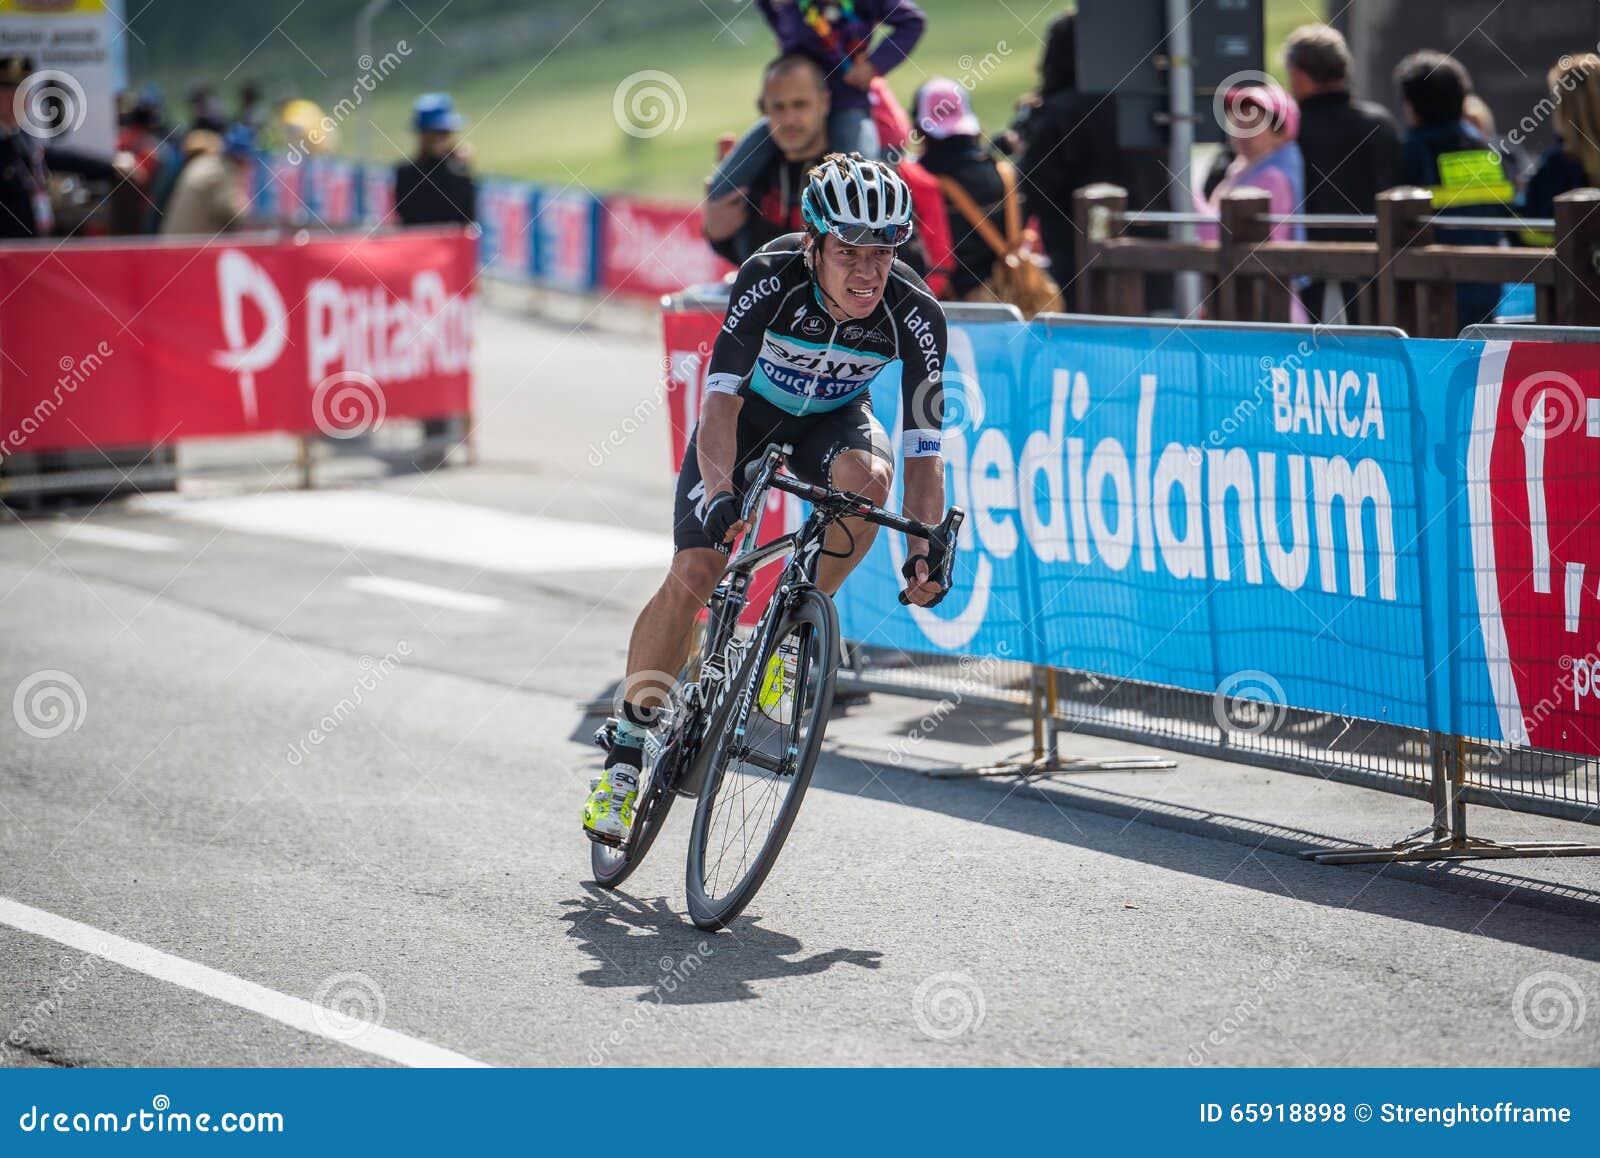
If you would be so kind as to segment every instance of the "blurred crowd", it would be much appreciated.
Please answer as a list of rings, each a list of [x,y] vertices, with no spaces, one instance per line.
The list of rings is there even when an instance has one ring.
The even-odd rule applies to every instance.
[[[883,78],[912,54],[926,27],[926,15],[909,0],[757,0],[780,50],[759,79],[758,120],[725,154],[708,180],[703,232],[717,253],[736,263],[774,237],[799,228],[799,197],[807,170],[829,151],[857,151],[893,162],[914,191],[918,238],[906,256],[942,298],[961,300],[1049,301],[1047,276],[1069,283],[1077,266],[1073,193],[1094,182],[1110,182],[1130,189],[1132,207],[1170,208],[1170,174],[1118,146],[1115,97],[1079,89],[1076,17],[1065,13],[1048,26],[1034,89],[1019,100],[1013,122],[991,135],[979,123],[967,94],[972,82],[932,77],[916,90],[908,116]],[[1550,99],[1532,114],[1551,118],[1558,142],[1541,157],[1528,157],[1519,134],[1501,135],[1463,64],[1443,52],[1421,52],[1405,58],[1394,72],[1396,111],[1351,96],[1354,62],[1343,36],[1329,25],[1313,24],[1294,30],[1280,50],[1287,88],[1264,79],[1220,94],[1227,144],[1192,192],[1196,212],[1215,219],[1227,192],[1247,185],[1268,191],[1273,214],[1372,215],[1379,192],[1402,184],[1429,188],[1443,216],[1549,218],[1559,193],[1600,182],[1600,56],[1566,56],[1549,75]],[[1352,318],[1359,285],[1309,282],[1296,286],[1299,315],[1329,321]],[[1463,325],[1488,318],[1498,300],[1499,286],[1461,286],[1458,305]],[[1498,245],[1507,234],[1463,227],[1439,231],[1442,243]],[[1312,239],[1343,240],[1372,234],[1314,227]],[[1528,244],[1551,244],[1547,231],[1525,230],[1514,237]],[[1274,239],[1304,239],[1304,226],[1280,224]]]
[[[238,87],[231,110],[206,82],[189,87],[180,117],[170,117],[163,91],[153,84],[118,95],[115,153],[109,161],[60,144],[52,126],[22,125],[16,95],[37,67],[25,54],[0,55],[0,240],[89,235],[215,235],[274,223],[254,216],[255,168],[263,154],[290,149],[298,156],[330,152],[338,145],[337,127],[314,102],[288,93],[269,103],[258,84],[247,82]],[[417,98],[413,112],[416,151],[395,167],[396,221],[401,224],[470,223],[476,219],[476,186],[465,147],[457,139],[462,120],[446,94],[429,93]]]
[[[1079,265],[1073,194],[1091,183],[1110,182],[1130,191],[1130,208],[1170,208],[1171,177],[1158,157],[1118,146],[1117,97],[1079,87],[1077,18],[1063,13],[1048,26],[1033,88],[1017,101],[1012,122],[992,133],[979,124],[968,95],[986,73],[980,66],[961,79],[928,77],[904,108],[886,79],[914,54],[928,24],[914,0],[754,0],[773,31],[777,51],[756,85],[757,118],[741,136],[723,138],[721,157],[706,183],[702,229],[714,251],[736,264],[774,237],[800,228],[800,197],[809,168],[829,152],[852,151],[893,162],[914,193],[916,237],[904,254],[943,299],[1014,302],[1027,310],[1058,307]],[[1265,78],[1218,94],[1226,144],[1191,190],[1196,213],[1215,219],[1228,192],[1247,186],[1266,190],[1274,215],[1371,215],[1379,192],[1402,184],[1430,188],[1440,214],[1471,219],[1496,214],[1548,219],[1560,193],[1600,182],[1600,55],[1567,55],[1549,74],[1549,97],[1503,135],[1463,64],[1443,52],[1416,52],[1394,70],[1394,110],[1351,97],[1354,61],[1340,32],[1315,23],[1295,30],[1280,48],[1285,88]],[[287,149],[292,159],[337,148],[337,127],[314,102],[285,93],[270,102],[255,82],[240,85],[230,110],[209,83],[190,87],[180,117],[170,118],[161,90],[149,85],[119,98],[116,152],[111,161],[84,155],[18,123],[17,92],[36,68],[26,55],[0,56],[0,240],[90,233],[207,235],[266,223],[251,219],[254,168],[263,152]],[[477,189],[457,112],[447,94],[427,93],[413,105],[414,151],[394,169],[394,222],[412,225],[476,221]],[[1305,280],[1296,286],[1296,315],[1329,322],[1352,318],[1363,287]],[[1440,240],[1462,244],[1553,244],[1548,229],[1486,230],[1468,225],[1439,231]],[[1487,318],[1494,308],[1498,286],[1461,286],[1457,302],[1462,325]],[[1371,232],[1283,223],[1274,227],[1274,239],[1351,240]],[[1557,142],[1540,158],[1527,155],[1525,134],[1548,120]]]

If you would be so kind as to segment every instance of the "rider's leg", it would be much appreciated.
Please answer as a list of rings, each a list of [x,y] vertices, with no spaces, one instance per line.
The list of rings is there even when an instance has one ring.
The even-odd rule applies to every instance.
[[[729,557],[713,549],[701,547],[677,551],[665,580],[638,616],[630,640],[621,699],[648,714],[666,704],[669,692],[689,654],[695,618],[714,590]]]
[[[597,838],[616,844],[632,826],[640,778],[645,764],[642,747],[687,656],[696,613],[710,596],[724,568],[726,557],[712,548],[696,547],[678,551],[663,583],[639,615],[632,634],[615,735],[602,775],[593,782],[583,810],[583,826]]]
[[[893,477],[893,465],[867,450],[851,449],[840,452],[833,458],[830,469],[830,484],[837,489],[859,494],[881,507],[889,500]],[[819,588],[831,596],[836,594],[843,582],[869,551],[878,529],[876,525],[857,519],[843,519],[828,529],[825,545],[827,552],[843,552],[850,547],[852,534],[855,546],[847,558],[824,555],[819,561],[817,582]],[[850,534],[844,532],[843,525],[848,523]]]

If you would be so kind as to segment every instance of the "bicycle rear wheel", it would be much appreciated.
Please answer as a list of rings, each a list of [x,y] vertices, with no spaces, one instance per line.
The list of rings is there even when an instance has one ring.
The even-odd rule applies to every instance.
[[[781,612],[776,630],[759,655],[753,653],[728,693],[731,703],[723,728],[703,741],[713,749],[691,831],[685,887],[691,919],[700,929],[723,929],[750,903],[770,872],[795,819],[815,765],[831,707],[839,659],[838,616],[830,598],[812,588],[804,588]]]

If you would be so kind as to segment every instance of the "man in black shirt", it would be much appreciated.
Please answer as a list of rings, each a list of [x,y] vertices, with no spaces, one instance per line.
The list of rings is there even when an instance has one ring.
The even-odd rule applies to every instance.
[[[414,106],[413,126],[418,135],[417,157],[397,165],[395,177],[395,214],[404,225],[467,224],[476,223],[476,188],[464,147],[458,146],[456,136],[462,122],[447,93],[431,93],[419,97]]]
[[[87,179],[111,182],[119,180],[125,170],[97,158],[58,146],[47,147],[47,127],[31,126],[18,120],[17,93],[34,69],[31,58],[19,55],[0,55],[0,240],[46,237],[56,233],[49,193],[49,172],[71,172]]]
[[[1284,54],[1290,91],[1301,107],[1298,142],[1304,158],[1306,197],[1301,211],[1312,214],[1374,214],[1377,193],[1397,185],[1401,138],[1393,116],[1380,105],[1353,100],[1349,89],[1353,58],[1341,33],[1325,24],[1311,24],[1296,29],[1285,42]],[[1330,302],[1329,283],[1314,282],[1302,299],[1314,321],[1339,322],[1337,299]],[[1368,295],[1368,288],[1351,282],[1331,284],[1342,293],[1344,321],[1355,322],[1357,300]],[[1371,239],[1370,231],[1308,229],[1307,240],[1340,241]]]
[[[826,75],[816,61],[801,53],[790,53],[770,63],[765,72],[758,106],[768,122],[777,150],[771,162],[750,185],[706,202],[702,230],[712,249],[737,266],[773,239],[801,229],[800,198],[806,186],[807,173],[828,151],[827,125],[830,106]]]

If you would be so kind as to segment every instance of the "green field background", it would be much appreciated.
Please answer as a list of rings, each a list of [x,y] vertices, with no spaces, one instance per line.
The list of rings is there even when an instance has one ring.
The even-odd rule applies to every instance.
[[[373,38],[379,56],[403,34],[413,51],[343,125],[338,151],[355,155],[363,146],[385,161],[410,148],[409,109],[417,92],[446,87],[468,121],[465,134],[479,172],[601,191],[693,197],[710,168],[717,135],[742,132],[754,117],[754,91],[760,66],[775,50],[770,31],[752,4],[739,0],[653,0],[655,8],[608,0],[604,7],[578,6],[572,19],[564,2],[548,6],[551,33],[484,46],[482,28],[518,13],[495,0],[459,0],[432,10],[413,2],[419,19],[435,19],[421,35],[396,6]],[[927,32],[911,58],[889,76],[903,101],[932,74],[965,79],[985,130],[998,131],[1009,121],[1017,98],[1033,86],[1047,24],[1068,6],[1058,0],[918,0],[930,19]],[[227,79],[213,75],[225,100],[244,76],[266,76],[270,92],[300,91],[329,109],[351,91],[350,0],[325,0],[320,13],[297,8],[294,18],[256,43],[254,27],[239,26],[240,44],[207,42],[196,52],[193,26],[167,27],[190,0],[178,0],[150,33],[150,58],[135,79],[157,79],[175,96],[196,78],[194,57],[228,60],[252,53]],[[624,133],[613,114],[613,98],[623,79],[648,70],[668,73],[682,90],[681,124],[645,139]],[[1293,26],[1322,18],[1324,0],[1267,0],[1269,68],[1277,69],[1277,48]],[[359,122],[370,116],[372,127],[364,133]],[[224,9],[237,0],[212,0]]]

